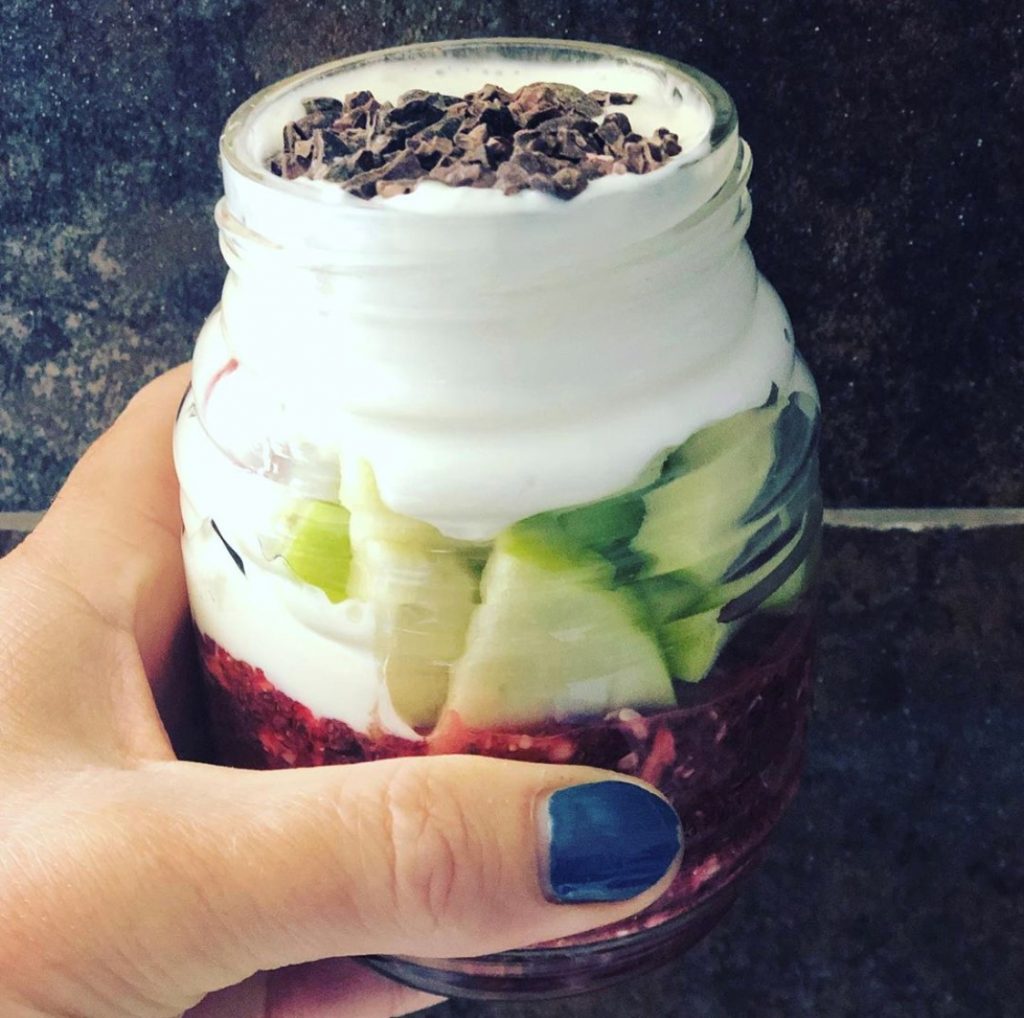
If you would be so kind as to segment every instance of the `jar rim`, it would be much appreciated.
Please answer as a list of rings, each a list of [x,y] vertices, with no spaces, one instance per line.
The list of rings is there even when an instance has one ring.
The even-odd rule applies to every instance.
[[[495,36],[421,42],[364,52],[320,64],[274,82],[252,95],[236,108],[226,122],[220,138],[219,151],[221,159],[233,172],[253,183],[294,192],[292,182],[276,176],[263,164],[247,158],[240,150],[240,143],[253,118],[261,108],[308,83],[362,67],[397,61],[454,57],[476,50],[497,50],[499,56],[514,58],[516,54],[567,53],[595,60],[607,59],[658,73],[667,80],[678,79],[696,90],[707,104],[711,117],[704,151],[680,164],[692,167],[714,158],[720,150],[738,131],[737,111],[730,95],[717,81],[695,67],[663,56],[636,49],[594,42],[536,37]],[[368,203],[353,203],[354,207],[369,208]],[[660,174],[645,175],[652,179]]]

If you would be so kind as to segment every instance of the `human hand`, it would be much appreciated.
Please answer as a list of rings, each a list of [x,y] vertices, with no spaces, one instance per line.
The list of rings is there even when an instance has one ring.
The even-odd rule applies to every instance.
[[[0,564],[0,1012],[6,1018],[168,1016],[252,1018],[370,1018],[408,1013],[435,999],[400,987],[346,959],[363,953],[448,957],[490,953],[571,934],[621,919],[657,899],[678,868],[678,834],[664,801],[646,792],[632,796],[622,838],[601,846],[594,832],[547,820],[550,795],[614,825],[605,771],[465,757],[435,757],[275,772],[242,771],[178,759],[175,749],[194,735],[196,694],[181,556],[177,487],[170,452],[174,412],[187,384],[187,368],[175,369],[145,388],[81,461],[35,532]],[[645,816],[659,832],[642,845]],[[550,865],[557,863],[564,881],[552,887]]]

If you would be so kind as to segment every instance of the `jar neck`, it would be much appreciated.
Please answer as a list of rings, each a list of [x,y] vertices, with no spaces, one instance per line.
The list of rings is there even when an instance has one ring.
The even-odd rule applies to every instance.
[[[743,240],[750,218],[748,150],[738,140],[724,178],[706,182],[713,195],[688,214],[667,180],[658,186],[621,187],[574,210],[573,203],[545,202],[546,212],[489,216],[421,216],[400,212],[347,217],[347,229],[321,229],[317,246],[298,241],[301,225],[274,241],[240,224],[227,198],[217,207],[222,250],[231,270],[223,294],[223,311],[233,354],[261,374],[308,389],[327,385],[336,399],[350,385],[349,398],[387,413],[400,397],[406,415],[455,416],[465,397],[453,399],[448,413],[428,392],[433,383],[460,393],[472,391],[513,418],[551,412],[573,413],[595,394],[591,385],[572,386],[583,362],[598,359],[618,381],[618,397],[693,370],[748,325],[757,279]],[[419,379],[421,400],[408,390],[410,375]]]

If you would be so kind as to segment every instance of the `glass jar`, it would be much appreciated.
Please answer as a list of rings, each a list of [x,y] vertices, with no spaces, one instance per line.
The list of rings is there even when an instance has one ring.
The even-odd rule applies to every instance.
[[[705,933],[727,908],[796,789],[811,689],[813,579],[822,516],[817,471],[818,399],[777,294],[758,273],[747,245],[750,159],[729,96],[699,71],[642,53],[596,45],[536,40],[478,40],[405,47],[327,64],[265,89],[231,116],[220,145],[226,192],[215,213],[228,272],[221,302],[198,335],[191,389],[177,421],[174,452],[182,487],[185,562],[215,731],[225,763],[266,768],[353,762],[402,755],[462,752],[608,768],[655,783],[678,809],[686,839],[682,870],[660,902],[616,926],[501,956],[445,961],[378,957],[370,963],[396,978],[442,994],[543,996],[592,988],[670,956]],[[493,80],[510,89],[538,79],[640,94],[627,113],[647,133],[664,117],[680,133],[683,152],[650,174],[602,177],[574,199],[424,184],[408,195],[363,201],[324,181],[279,179],[265,167],[285,123],[300,117],[302,99],[368,89],[385,98],[424,84],[460,95]]]

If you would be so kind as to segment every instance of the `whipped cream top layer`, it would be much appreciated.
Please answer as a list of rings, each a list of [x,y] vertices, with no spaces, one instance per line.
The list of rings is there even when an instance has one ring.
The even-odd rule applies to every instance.
[[[345,469],[345,462],[368,461],[389,508],[431,523],[450,536],[485,541],[515,521],[542,510],[596,500],[633,483],[651,462],[705,425],[765,401],[773,382],[785,387],[794,366],[788,321],[777,299],[758,299],[759,278],[743,238],[750,213],[745,187],[749,164],[734,125],[722,133],[720,113],[700,81],[661,63],[622,59],[523,59],[515,46],[511,57],[463,55],[391,59],[305,73],[258,96],[230,120],[221,146],[226,197],[217,210],[223,251],[231,269],[206,350],[196,357],[197,391],[210,395],[201,412],[212,437],[250,435],[255,447],[247,462],[309,458]],[[567,202],[533,190],[512,194],[426,182],[408,195],[363,201],[326,181],[277,179],[264,163],[280,145],[282,125],[301,115],[304,98],[366,89],[392,100],[412,87],[462,94],[489,80],[509,89],[540,80],[639,95],[628,115],[641,134],[666,126],[677,134],[683,151],[654,173],[604,177]],[[212,388],[213,377],[230,361],[238,367]]]

